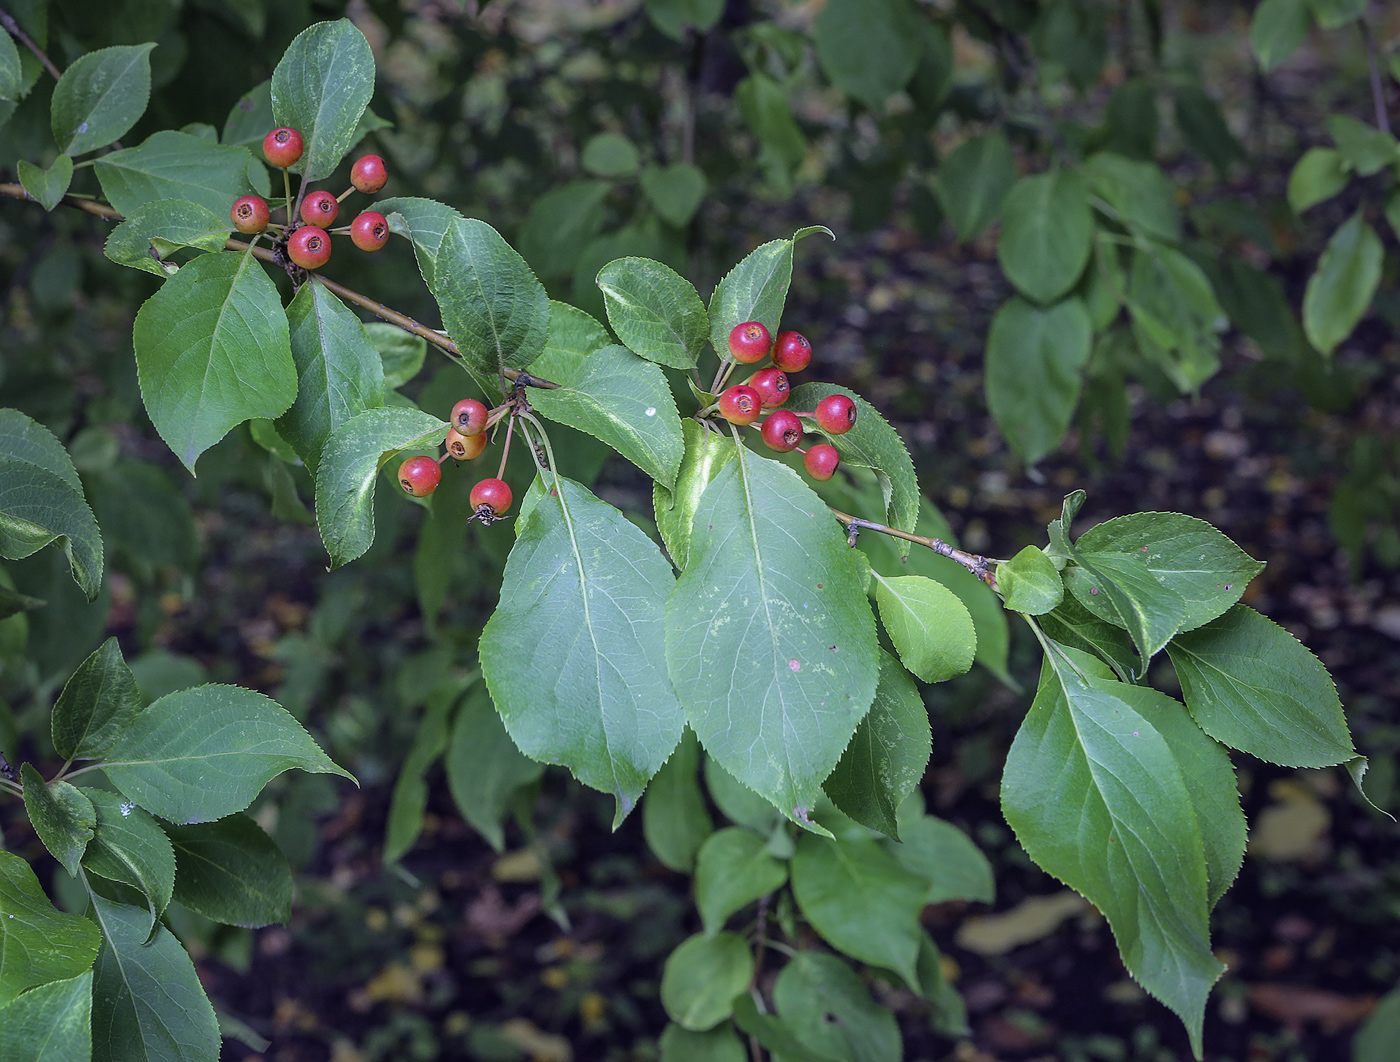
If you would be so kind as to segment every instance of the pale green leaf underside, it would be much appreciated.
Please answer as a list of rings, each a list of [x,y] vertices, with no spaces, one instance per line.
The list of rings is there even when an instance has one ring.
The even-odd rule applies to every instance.
[[[707,312],[693,286],[673,270],[659,262],[642,258],[623,258],[609,263],[598,274],[597,283],[603,294],[609,322],[621,342],[638,356],[665,366],[687,369],[695,365],[710,334]]]
[[[153,273],[163,278],[169,275],[158,259],[164,259],[173,247],[191,247],[206,251],[216,251],[223,247],[231,232],[228,213],[217,215],[201,204],[180,199],[163,199],[144,204],[111,232],[104,246],[104,255],[115,263]]]
[[[90,599],[95,598],[101,585],[104,561],[102,541],[96,520],[81,492],[65,479],[43,467],[25,461],[0,459],[0,557],[15,560],[24,559],[55,540],[60,541],[76,581]]]
[[[976,634],[970,614],[957,595],[939,582],[923,576],[904,576],[888,578],[875,574],[876,599],[881,620],[905,667],[925,682],[937,683],[966,672],[972,665],[976,649]]]

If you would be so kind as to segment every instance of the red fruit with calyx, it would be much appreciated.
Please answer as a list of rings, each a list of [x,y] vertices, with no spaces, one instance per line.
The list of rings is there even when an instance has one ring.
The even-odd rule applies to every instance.
[[[304,225],[291,234],[287,244],[287,254],[296,265],[308,270],[318,269],[328,261],[331,251],[331,239],[329,234],[317,226]]]
[[[769,367],[758,371],[746,383],[759,393],[763,408],[770,409],[783,405],[790,395],[790,384],[784,372],[777,368]]]
[[[804,455],[804,465],[809,475],[814,479],[821,481],[829,480],[836,470],[839,464],[839,453],[834,447],[828,444],[818,444],[809,448]]]
[[[359,249],[372,252],[381,249],[387,242],[389,231],[387,220],[383,214],[372,211],[364,211],[351,222],[350,233],[352,241]]]
[[[339,203],[335,196],[324,190],[312,192],[301,203],[300,214],[303,220],[307,223],[324,229],[329,227],[336,219],[339,209]]]
[[[277,168],[287,168],[295,164],[302,157],[304,150],[304,142],[300,133],[293,128],[282,127],[273,130],[266,135],[263,142],[263,151],[268,163]]]
[[[382,189],[387,181],[387,171],[384,161],[379,155],[364,155],[353,164],[351,174],[351,183],[356,190],[364,193],[373,194]]]
[[[806,368],[810,362],[812,354],[811,344],[803,335],[794,331],[782,331],[777,336],[772,355],[775,366],[786,372],[798,372]]]
[[[759,362],[768,355],[773,344],[770,332],[761,322],[751,321],[734,326],[729,336],[728,345],[731,357],[738,362],[748,364]]]
[[[452,457],[458,460],[472,460],[479,456],[486,447],[487,439],[484,433],[472,435],[464,435],[452,428],[446,436],[445,445]]]
[[[489,417],[489,411],[483,403],[474,399],[464,399],[457,402],[451,411],[450,420],[452,427],[464,436],[480,435],[486,428]]]
[[[441,479],[441,469],[434,459],[424,456],[418,456],[407,459],[401,464],[398,475],[399,484],[405,492],[414,497],[423,497],[431,494],[437,489]]]
[[[737,385],[729,388],[722,393],[718,401],[719,411],[722,417],[734,424],[742,426],[750,424],[757,420],[762,408],[761,397],[755,389],[746,385]]]
[[[263,231],[268,224],[270,213],[268,204],[261,197],[249,195],[236,199],[231,210],[231,219],[236,230],[244,234],[255,234]]]
[[[478,511],[485,507],[496,516],[500,516],[510,508],[513,498],[509,485],[499,478],[488,478],[480,481],[472,488],[469,497],[469,504],[474,511]]]
[[[765,444],[771,449],[778,452],[786,453],[798,448],[803,438],[803,431],[800,419],[794,413],[784,410],[776,410],[767,416],[761,428],[761,435]]]
[[[834,435],[844,434],[854,426],[857,414],[856,406],[850,398],[841,394],[833,394],[821,400],[817,405],[815,411],[815,419],[823,430]]]

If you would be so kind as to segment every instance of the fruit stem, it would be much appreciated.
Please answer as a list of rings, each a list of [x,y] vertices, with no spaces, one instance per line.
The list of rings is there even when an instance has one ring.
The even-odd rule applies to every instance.
[[[290,188],[290,181],[289,170],[282,166],[281,171],[283,175],[285,200],[287,215],[287,225],[289,226],[293,223],[292,198]]]
[[[350,195],[352,194],[357,190],[352,186],[348,188],[337,197],[337,202],[339,203],[344,201]]]
[[[526,433],[527,440],[530,444],[531,454],[542,477],[545,471],[549,471],[556,480],[558,476],[557,467],[549,438],[543,424],[531,414],[526,411],[520,414],[524,421],[538,430],[547,460],[548,468],[541,468],[539,456],[534,439],[533,433],[528,430],[526,423],[522,423],[522,431]]]
[[[997,588],[992,562],[989,558],[963,551],[937,538],[930,538],[916,535],[876,522],[853,516],[832,507],[831,511],[838,521],[846,527],[848,534],[848,544],[853,547],[861,530],[872,530],[927,547],[940,555],[948,558],[963,566],[976,577],[993,589]]]
[[[508,421],[508,425],[506,437],[503,444],[502,454],[496,479],[503,479],[516,419],[513,415]]]

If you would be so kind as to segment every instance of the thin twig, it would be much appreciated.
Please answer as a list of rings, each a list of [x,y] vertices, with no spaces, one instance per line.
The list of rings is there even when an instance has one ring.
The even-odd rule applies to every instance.
[[[963,551],[937,538],[930,538],[916,535],[876,522],[853,516],[832,508],[833,516],[847,528],[849,542],[853,547],[861,530],[871,530],[927,547],[935,552],[956,562],[990,587],[996,589],[993,561],[989,558]]]
[[[1391,129],[1385,97],[1384,82],[1379,69],[1378,50],[1375,38],[1369,23],[1366,19],[1362,18],[1359,23],[1365,44],[1368,62],[1370,82],[1376,115],[1376,125],[1383,132],[1390,133]]]
[[[0,25],[35,55],[50,75],[57,81],[61,77],[61,73],[55,65],[37,45],[19,26],[14,18],[6,10],[0,9]]]

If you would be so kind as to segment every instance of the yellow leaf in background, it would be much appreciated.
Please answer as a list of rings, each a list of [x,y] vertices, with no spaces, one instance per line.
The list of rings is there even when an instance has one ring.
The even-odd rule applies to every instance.
[[[959,930],[956,939],[959,946],[982,955],[1004,954],[1019,946],[1039,940],[1051,934],[1067,919],[1091,909],[1087,900],[1069,889],[1052,895],[1029,898],[1010,910],[999,914],[969,918]]]
[[[546,1033],[526,1019],[511,1019],[497,1028],[501,1037],[521,1050],[537,1062],[572,1062],[572,1050],[568,1041],[562,1037]]]

